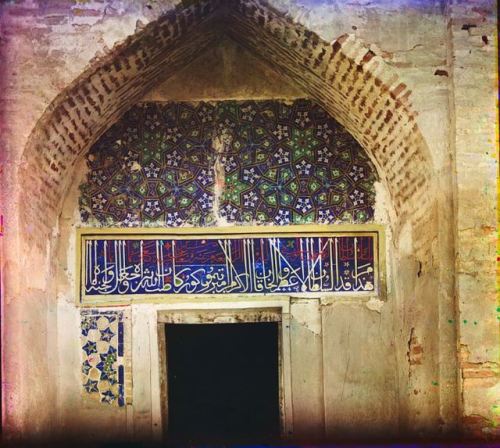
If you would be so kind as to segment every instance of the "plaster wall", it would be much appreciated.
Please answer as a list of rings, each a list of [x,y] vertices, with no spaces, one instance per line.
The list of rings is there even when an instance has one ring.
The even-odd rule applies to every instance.
[[[498,294],[495,284],[496,277],[495,250],[497,242],[497,214],[498,194],[496,180],[498,173],[498,75],[498,46],[495,8],[484,5],[473,5],[468,2],[456,2],[451,9],[450,31],[453,65],[453,101],[455,128],[452,137],[455,147],[456,193],[455,212],[457,305],[460,311],[459,326],[459,355],[461,371],[460,390],[464,423],[470,437],[486,436],[493,437],[499,435],[500,413],[500,346]]]
[[[400,228],[393,244],[399,250],[390,263],[405,275],[393,279],[398,295],[382,307],[381,321],[394,314],[394,339],[407,342],[408,350],[396,350],[395,358],[400,394],[401,386],[416,397],[412,404],[386,393],[391,417],[396,414],[394,400],[398,400],[401,427],[410,426],[423,434],[431,428],[453,429],[454,413],[463,416],[463,428],[472,428],[475,437],[495,436],[498,374],[498,324],[495,313],[493,253],[495,225],[494,186],[497,163],[494,157],[495,87],[491,77],[494,72],[495,14],[493,1],[475,2],[473,7],[461,2],[424,2],[376,1],[368,5],[277,0],[269,3],[329,41],[345,33],[353,34],[368,44],[373,52],[394,68],[410,90],[417,121],[432,156],[437,208],[431,224],[439,230],[431,261],[415,258],[412,229]],[[30,133],[44,110],[87,66],[137,30],[174,6],[175,2],[76,2],[68,1],[43,2],[27,1],[2,4],[2,91],[0,95],[2,116],[2,208],[5,214],[4,256],[2,260],[5,320],[3,328],[5,385],[4,390],[4,422],[13,434],[23,432],[31,437],[44,436],[61,425],[62,404],[80,402],[74,384],[78,354],[68,341],[78,329],[78,320],[70,285],[72,260],[67,230],[78,222],[74,210],[66,208],[49,241],[30,239],[30,232],[20,237],[17,211],[28,205],[19,203],[21,157]],[[375,332],[377,312],[365,310],[360,314],[367,327],[365,334],[352,333],[345,321],[339,328],[328,325],[328,334],[323,333],[322,347],[336,348],[343,337],[348,345]],[[329,370],[329,377],[316,365],[316,388],[321,382],[331,405],[355,395],[358,376],[346,384],[340,396],[328,386],[339,379],[347,361],[347,352],[343,350],[344,362]],[[392,368],[381,354],[380,359],[368,358],[379,375],[374,395],[390,389]],[[445,355],[455,347],[436,346],[436,328],[442,341],[453,340],[458,330],[462,346],[462,370],[456,370],[455,358]],[[81,409],[81,414],[98,426],[113,421],[117,428],[131,417],[124,411],[96,420],[95,408]],[[433,281],[419,286],[419,298],[428,297],[428,302],[415,303],[415,287],[423,263],[427,270],[440,266]],[[341,427],[348,414],[338,416],[325,405],[327,428]],[[28,286],[22,258],[29,256],[45,268],[30,273]],[[386,347],[389,329],[373,335],[378,346]],[[414,327],[401,323],[408,314],[427,324]],[[322,310],[322,320],[334,323],[337,315],[327,307]],[[452,384],[458,375],[463,392],[456,398]],[[338,315],[349,314],[351,305],[338,305]],[[58,402],[60,408],[35,406],[41,402]],[[155,99],[167,94],[161,87],[152,91]],[[426,374],[414,376],[422,364],[430,367]],[[275,80],[263,90],[275,96]],[[210,99],[210,92],[204,90],[196,94]],[[53,280],[57,272],[59,276],[57,292]],[[253,94],[259,87],[254,85],[245,94]],[[435,384],[436,367],[442,384]],[[356,419],[369,419],[357,410]],[[213,97],[221,96],[221,89],[214,89]],[[455,280],[455,255],[459,275]],[[476,29],[463,27],[473,22]],[[318,400],[319,390],[310,397]],[[460,408],[451,404],[458,398]],[[29,372],[37,372],[36,382]],[[179,97],[187,95],[179,88]],[[15,377],[12,372],[26,372]]]

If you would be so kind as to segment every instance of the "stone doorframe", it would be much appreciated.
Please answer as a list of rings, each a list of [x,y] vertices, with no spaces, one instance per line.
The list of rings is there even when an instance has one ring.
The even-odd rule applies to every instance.
[[[267,322],[278,322],[279,330],[279,379],[281,434],[283,438],[290,437],[293,433],[292,396],[290,338],[290,296],[273,296],[272,299],[258,299],[250,300],[246,298],[231,300],[222,300],[217,302],[199,301],[194,296],[193,301],[173,304],[163,304],[147,309],[138,305],[132,305],[132,356],[133,406],[128,413],[128,427],[136,439],[159,441],[163,439],[168,415],[166,372],[166,345],[164,328],[167,323],[213,324],[222,323]]]

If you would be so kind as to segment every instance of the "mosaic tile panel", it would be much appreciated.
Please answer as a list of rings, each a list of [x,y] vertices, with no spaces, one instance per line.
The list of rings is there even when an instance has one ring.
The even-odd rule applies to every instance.
[[[81,310],[81,334],[82,364],[82,384],[85,393],[95,400],[112,405],[125,406],[125,374],[124,351],[124,320],[122,311]]]
[[[91,218],[102,224],[132,226],[154,223],[159,225],[176,226],[181,224],[206,225],[212,221],[213,188],[214,182],[211,142],[214,107],[207,104],[190,105],[185,103],[151,104],[135,106],[93,146],[88,156],[89,173],[86,181],[81,187],[80,207],[82,220],[86,222]]]
[[[297,100],[292,105],[274,101],[237,103],[233,102],[221,103],[217,109],[216,121],[231,129],[231,137],[225,147],[223,161],[226,174],[225,187],[221,204],[221,213],[229,222],[258,222],[279,224],[330,223],[338,221],[365,222],[373,218],[375,171],[361,147],[347,132],[320,107],[307,100]]]
[[[289,104],[277,101],[263,101],[202,103],[148,103],[134,107],[95,144],[88,156],[89,173],[87,180],[81,187],[80,209],[83,222],[93,220],[105,225],[135,226],[153,224],[173,227],[185,224],[200,226],[214,224],[214,212],[232,223],[272,223],[280,225],[309,223],[354,222],[367,222],[373,217],[375,171],[360,145],[334,120],[322,108],[307,100],[297,100]],[[223,185],[222,196],[215,202],[214,193],[217,160],[222,164],[224,174],[218,183]],[[223,142],[222,151],[214,148],[215,140]],[[219,203],[220,209],[214,211],[214,202]]]

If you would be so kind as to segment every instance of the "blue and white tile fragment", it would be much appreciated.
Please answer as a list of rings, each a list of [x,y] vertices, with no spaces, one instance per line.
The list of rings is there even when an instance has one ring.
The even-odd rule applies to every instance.
[[[125,367],[124,344],[124,311],[110,310],[82,310],[81,315],[82,383],[85,394],[98,401],[112,405],[125,406]]]

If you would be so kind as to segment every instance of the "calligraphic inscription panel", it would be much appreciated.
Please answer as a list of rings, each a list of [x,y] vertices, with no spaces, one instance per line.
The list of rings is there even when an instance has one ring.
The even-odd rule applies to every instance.
[[[165,235],[132,237],[83,236],[81,243],[81,301],[93,301],[105,298],[121,300],[139,298],[145,299],[156,296],[183,295],[271,294],[340,293],[375,294],[378,287],[378,232],[362,232],[358,234],[325,234],[228,236],[214,235],[205,236],[193,235],[184,238]]]

